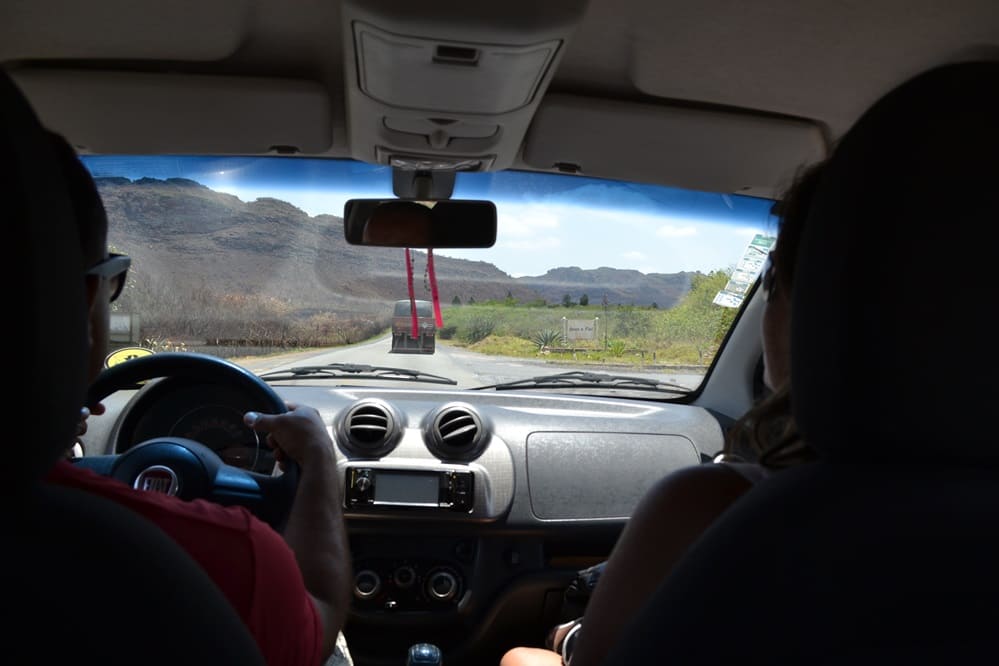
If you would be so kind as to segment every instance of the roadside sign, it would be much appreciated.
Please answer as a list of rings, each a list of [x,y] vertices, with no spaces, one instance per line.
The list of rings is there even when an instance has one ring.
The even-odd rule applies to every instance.
[[[713,299],[713,304],[735,308],[740,307],[749,289],[759,276],[768,254],[776,242],[776,237],[756,234],[749,244],[726,285]]]
[[[104,367],[109,368],[132,359],[144,356],[152,355],[154,352],[148,348],[138,347],[125,347],[114,351],[107,355],[104,361]]]
[[[597,336],[598,322],[599,318],[587,319],[568,319],[563,317],[563,337],[566,341],[587,340],[596,340]]]
[[[140,316],[137,314],[118,312],[111,312],[109,318],[109,337],[110,341],[120,343],[135,343],[140,341]]]

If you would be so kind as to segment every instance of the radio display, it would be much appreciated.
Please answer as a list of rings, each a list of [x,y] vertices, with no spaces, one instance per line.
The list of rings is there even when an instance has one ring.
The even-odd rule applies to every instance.
[[[405,473],[392,471],[394,472],[376,472],[374,487],[374,504],[384,504],[438,507],[440,483],[438,474]]]

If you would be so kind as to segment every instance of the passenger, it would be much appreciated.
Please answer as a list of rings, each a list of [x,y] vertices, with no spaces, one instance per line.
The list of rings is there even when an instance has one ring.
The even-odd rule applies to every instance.
[[[724,453],[715,459],[719,464],[698,465],[675,471],[650,489],[634,511],[604,567],[585,609],[585,630],[583,618],[560,626],[549,640],[552,649],[521,647],[510,649],[501,660],[501,666],[556,666],[571,657],[572,666],[599,665],[625,625],[640,609],[688,549],[722,512],[757,482],[774,470],[811,460],[814,454],[796,437],[790,409],[790,297],[794,274],[794,261],[809,203],[821,175],[824,162],[802,170],[774,210],[779,220],[778,241],[769,256],[761,281],[766,297],[762,326],[765,386],[772,392],[747,412],[728,432]]]
[[[263,434],[279,455],[299,462],[301,473],[297,494],[283,537],[242,507],[224,507],[205,501],[187,501],[163,494],[142,491],[61,460],[49,475],[50,482],[81,489],[114,500],[150,520],[179,543],[204,568],[247,624],[268,664],[319,664],[333,654],[350,600],[351,565],[340,503],[333,445],[318,412],[311,407],[289,404],[286,415],[245,414],[246,424]],[[62,137],[52,134],[74,205],[84,262],[91,267],[83,275],[89,315],[89,369],[92,380],[101,371],[109,340],[109,305],[121,292],[130,260],[125,256],[107,254],[107,217],[94,181],[69,144]]]

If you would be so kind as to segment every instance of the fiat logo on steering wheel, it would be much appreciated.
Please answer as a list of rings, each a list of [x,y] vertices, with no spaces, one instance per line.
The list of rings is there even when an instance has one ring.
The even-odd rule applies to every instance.
[[[134,488],[145,491],[155,492],[170,495],[177,495],[179,488],[179,481],[175,472],[171,469],[165,466],[159,465],[154,465],[143,470],[136,478],[134,484]]]

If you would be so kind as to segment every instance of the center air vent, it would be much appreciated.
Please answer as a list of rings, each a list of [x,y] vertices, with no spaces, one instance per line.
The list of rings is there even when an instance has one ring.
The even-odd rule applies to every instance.
[[[482,420],[476,411],[468,405],[455,403],[443,406],[431,414],[428,422],[426,441],[428,448],[441,459],[468,461],[479,456],[488,440],[488,436]]]
[[[340,445],[351,453],[364,457],[382,457],[394,448],[401,434],[401,421],[393,409],[386,403],[376,400],[363,400],[346,410],[339,424]]]

